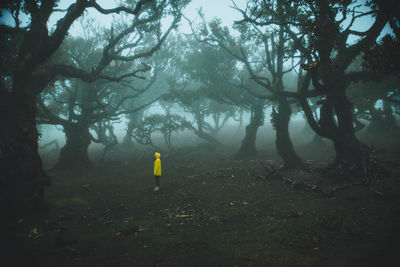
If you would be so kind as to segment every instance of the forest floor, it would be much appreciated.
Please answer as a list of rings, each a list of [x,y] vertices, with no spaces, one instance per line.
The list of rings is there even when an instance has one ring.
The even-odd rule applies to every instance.
[[[377,176],[370,184],[377,190],[386,194],[383,198],[364,186],[351,186],[327,196],[318,191],[286,184],[283,180],[266,176],[262,162],[278,166],[279,160],[275,153],[264,151],[254,160],[238,160],[225,153],[198,148],[181,150],[161,157],[163,170],[161,181],[161,191],[154,193],[153,158],[150,153],[143,153],[140,158],[129,153],[121,146],[113,150],[103,163],[97,162],[88,169],[50,170],[53,184],[45,191],[49,210],[43,213],[15,218],[16,230],[16,242],[30,266],[248,266],[389,266],[394,261],[400,262],[397,252],[400,236],[400,193],[399,171],[395,169]],[[312,177],[306,183],[318,184],[325,192],[337,186],[354,182],[349,177],[333,177],[318,169],[332,161],[333,157],[329,150],[318,153],[308,147],[304,147],[298,152],[311,166],[312,171],[280,172],[284,176],[300,181],[304,177]],[[400,163],[400,153],[394,152],[385,156],[395,162]]]

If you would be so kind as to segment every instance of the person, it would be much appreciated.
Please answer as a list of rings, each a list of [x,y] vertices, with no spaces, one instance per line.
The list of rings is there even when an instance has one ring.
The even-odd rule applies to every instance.
[[[155,156],[156,160],[154,162],[154,171],[155,181],[156,187],[155,185],[154,191],[159,191],[160,189],[160,185],[161,167],[161,159],[160,161],[161,154],[157,152],[155,152]]]

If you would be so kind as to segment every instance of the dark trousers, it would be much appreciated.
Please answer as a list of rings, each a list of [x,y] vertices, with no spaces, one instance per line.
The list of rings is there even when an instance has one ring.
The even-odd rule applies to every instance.
[[[160,187],[160,176],[155,176],[155,182],[156,186]]]

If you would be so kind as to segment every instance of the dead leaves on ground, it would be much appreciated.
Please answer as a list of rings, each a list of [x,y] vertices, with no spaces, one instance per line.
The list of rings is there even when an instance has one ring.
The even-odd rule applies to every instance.
[[[176,208],[169,208],[161,210],[161,214],[162,213],[164,218],[167,219],[177,218],[178,219],[183,219],[187,220],[192,218],[197,215],[197,212],[193,209],[189,207],[188,209],[183,209],[178,207]]]
[[[37,227],[33,227],[35,228],[31,229],[27,236],[28,239],[37,239],[41,236],[43,235],[41,234],[40,234]]]
[[[146,230],[149,226],[148,225],[144,226],[138,225],[140,226],[135,226],[125,229],[121,230],[115,234],[115,237],[120,238],[124,236],[134,235],[137,236],[138,232],[142,232]]]

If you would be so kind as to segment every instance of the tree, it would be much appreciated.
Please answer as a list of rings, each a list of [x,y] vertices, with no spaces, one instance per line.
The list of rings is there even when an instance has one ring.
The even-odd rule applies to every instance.
[[[218,103],[206,95],[206,88],[217,88],[218,84],[215,80],[219,78],[218,74],[226,73],[221,69],[227,66],[222,63],[226,58],[220,57],[220,54],[206,54],[207,51],[202,49],[200,44],[189,37],[185,38],[179,35],[173,39],[169,45],[174,45],[175,49],[175,53],[167,68],[168,72],[168,83],[170,90],[169,95],[164,99],[170,102],[175,102],[182,107],[184,111],[192,115],[193,119],[192,121],[184,119],[185,128],[191,130],[199,137],[217,146],[222,147],[222,143],[217,140],[216,135],[229,118],[234,112],[231,106],[225,105]],[[230,64],[228,68],[233,68]]]
[[[105,121],[100,121],[94,124],[91,128],[92,129],[96,132],[97,137],[97,141],[105,146],[101,157],[101,161],[103,162],[108,151],[118,144],[118,140],[117,137],[114,132],[114,126],[115,121],[107,120],[103,120]],[[119,122],[121,121],[116,121]]]
[[[186,123],[182,117],[174,114],[165,115],[159,114],[152,114],[152,115],[144,117],[141,124],[133,129],[132,136],[139,144],[146,145],[150,145],[154,151],[163,151],[153,141],[152,135],[156,133],[161,133],[166,145],[169,150],[173,149],[171,138],[173,132],[185,130]]]
[[[374,10],[367,12],[356,13],[357,7],[352,8],[349,2],[343,2],[335,1],[331,3],[327,1],[321,1],[314,6],[306,5],[312,13],[311,19],[308,23],[308,27],[303,26],[302,31],[306,33],[309,38],[309,44],[307,48],[302,45],[301,50],[307,49],[315,54],[310,60],[317,63],[316,67],[310,69],[313,85],[324,97],[320,111],[320,118],[318,124],[309,113],[307,117],[312,128],[319,134],[332,140],[334,144],[336,155],[335,163],[341,165],[355,165],[364,169],[363,162],[364,155],[369,152],[369,148],[360,142],[355,136],[353,107],[346,94],[346,90],[351,82],[372,80],[377,81],[382,80],[383,74],[367,71],[347,71],[350,64],[362,51],[372,46],[383,28],[387,20],[382,11]],[[366,32],[358,32],[351,29],[352,25],[357,18],[369,15],[374,13],[376,17],[374,24]],[[339,12],[344,19],[348,13],[352,18],[351,23],[344,29],[340,28]],[[362,37],[358,42],[348,46],[348,39],[350,34]],[[302,101],[303,109],[307,112],[308,108],[306,101]],[[291,32],[293,38],[297,44],[300,40]]]
[[[191,80],[199,83],[198,88],[208,98],[214,101],[209,101],[208,106],[208,110],[209,116],[212,122],[205,125],[212,136],[215,137],[225,124],[234,114],[236,110],[235,105],[232,105],[232,101],[224,101],[224,99],[220,97],[220,93],[223,92],[227,93],[233,86],[229,83],[236,71],[235,60],[232,56],[221,49],[205,45],[192,38],[188,37],[185,41],[188,48],[183,60],[178,64],[182,66],[181,73],[185,73]]]
[[[124,137],[123,142],[126,145],[133,145],[132,139],[133,135],[133,133],[137,128],[141,127],[143,120],[145,109],[142,109],[136,112],[128,113],[127,116],[128,121],[127,124],[126,133]]]
[[[274,2],[252,1],[251,6],[247,10],[242,12],[245,21],[263,26],[276,25],[281,26],[290,37],[301,58],[309,62],[301,66],[309,73],[303,78],[304,84],[298,94],[293,96],[298,99],[306,115],[309,124],[316,133],[333,141],[336,153],[335,164],[363,167],[363,156],[370,150],[356,138],[353,125],[353,107],[346,95],[346,89],[350,83],[362,80],[379,80],[384,77],[381,73],[366,71],[347,72],[347,68],[357,55],[374,45],[376,40],[387,21],[387,17],[382,10],[380,2],[371,10],[360,9],[367,4],[356,4],[352,1],[334,1],[323,0],[319,1],[278,1]],[[353,29],[354,22],[363,17],[372,15],[376,17],[372,26],[364,32],[358,32]],[[319,121],[315,119],[309,106],[307,99],[318,95],[324,97],[321,103]],[[284,9],[285,16],[281,16],[277,19],[273,20],[268,19],[268,13],[276,5]],[[354,44],[349,44],[349,35],[360,37]],[[257,6],[262,13],[251,13]],[[310,79],[314,88],[310,91],[308,83]],[[346,19],[351,23],[345,24]]]
[[[284,91],[283,76],[294,68],[284,69],[284,64],[293,58],[294,51],[287,49],[289,39],[282,26],[273,29],[265,28],[261,28],[256,24],[249,21],[245,17],[242,21],[236,22],[236,27],[240,33],[240,37],[236,38],[232,37],[227,28],[222,28],[217,20],[212,21],[207,25],[204,21],[200,28],[199,33],[197,33],[199,41],[214,45],[220,46],[234,57],[244,66],[252,79],[264,88],[264,93],[257,93],[248,88],[250,93],[260,99],[273,99],[278,105],[278,111],[273,114],[273,121],[276,131],[276,146],[278,153],[284,161],[284,166],[288,168],[302,167],[303,163],[296,153],[294,149],[289,135],[288,128],[291,112],[290,104],[287,99],[288,94]],[[283,9],[278,5],[276,9],[272,9],[265,16],[272,20],[279,19],[283,16]],[[260,12],[256,8],[264,8],[255,6],[252,12]],[[245,15],[245,11],[235,8]]]
[[[245,135],[242,141],[239,149],[236,153],[235,156],[239,158],[247,158],[256,157],[258,153],[255,145],[258,129],[264,124],[264,109],[268,102],[263,99],[259,99],[248,92],[258,92],[258,94],[262,94],[263,90],[260,86],[248,77],[248,73],[244,70],[234,67],[236,72],[224,72],[216,77],[216,82],[203,87],[202,90],[205,92],[206,96],[221,104],[228,105],[235,108],[232,112],[239,112],[239,116],[241,116],[244,110],[250,112],[250,122],[245,128]],[[227,55],[234,61],[228,61],[228,66],[235,66],[235,59],[223,49],[219,47],[205,46],[206,49],[219,50],[219,53]],[[222,59],[223,55],[217,55],[214,58]],[[209,70],[210,66],[204,66]],[[234,114],[229,116],[234,118]],[[216,68],[220,68],[218,64]],[[217,72],[211,71],[213,73]]]
[[[149,99],[154,99],[153,95],[159,96],[157,102],[165,112],[165,118],[168,122],[170,120],[171,110],[173,103],[162,100],[168,92],[169,86],[167,81],[169,77],[171,69],[169,66],[173,60],[174,54],[177,53],[176,49],[174,36],[172,35],[163,45],[159,51],[152,57],[154,73],[151,78],[150,82],[142,80],[135,84],[135,86],[129,85],[130,88],[137,92],[145,92],[152,97]],[[132,145],[132,138],[144,145],[152,144],[151,137],[152,131],[145,131],[144,130],[146,122],[145,114],[145,110],[143,109],[136,112],[127,114],[127,120],[128,118],[126,133],[124,139],[124,143],[127,144]],[[126,109],[130,109],[136,107],[140,103],[144,101],[148,101],[144,95],[140,98],[130,98],[123,104]],[[164,135],[167,146],[171,147],[171,135],[166,136]],[[151,130],[157,129],[153,127],[150,127]],[[136,137],[134,133],[141,135]],[[151,91],[158,91],[155,93],[149,92]],[[154,124],[151,121],[150,124]]]
[[[387,131],[392,131],[398,129],[394,115],[395,108],[397,104],[394,97],[400,84],[399,78],[394,75],[395,71],[393,69],[388,72],[388,77],[380,82],[365,82],[361,81],[356,83],[350,83],[347,93],[350,101],[354,104],[356,129],[361,128],[361,122],[356,122],[362,119],[369,121],[369,123],[366,130],[372,133],[377,133]],[[363,53],[347,68],[352,71],[362,71],[365,67],[365,58]]]
[[[183,41],[185,49],[181,49],[186,52],[181,60],[175,65],[181,66],[179,77],[189,77],[188,79],[199,83],[198,87],[201,93],[212,101],[208,101],[208,122],[211,119],[213,123],[207,122],[204,127],[214,139],[218,132],[230,118],[235,119],[235,115],[238,114],[241,121],[244,110],[248,110],[251,114],[250,124],[246,129],[245,135],[240,148],[236,156],[241,157],[253,157],[257,155],[257,151],[255,145],[256,136],[258,128],[263,124],[264,118],[264,101],[259,101],[252,95],[242,88],[250,85],[257,92],[259,86],[244,79],[246,75],[241,69],[237,67],[237,60],[229,53],[219,46],[211,46],[199,41],[195,38],[189,36]]]
[[[103,70],[113,61],[131,61],[140,58],[150,56],[158,49],[169,33],[177,24],[180,18],[180,9],[188,2],[175,0],[147,0],[129,1],[132,8],[125,6],[120,6],[110,9],[104,9],[94,0],[78,0],[62,11],[65,15],[57,22],[54,31],[48,32],[47,25],[50,15],[57,11],[57,0],[39,1],[25,1],[7,1],[3,6],[13,17],[15,21],[14,25],[1,25],[1,40],[7,56],[1,58],[0,113],[0,123],[2,129],[0,133],[0,145],[1,153],[0,168],[3,172],[1,183],[3,184],[1,191],[2,201],[14,203],[21,199],[38,199],[37,203],[41,203],[43,199],[44,185],[49,184],[50,180],[43,170],[41,160],[38,153],[38,133],[36,127],[36,98],[45,89],[48,84],[59,76],[79,78],[87,82],[92,82],[100,78],[116,81],[136,75],[136,70],[116,77],[109,77]],[[94,8],[99,12],[105,14],[125,13],[131,17],[131,24],[115,35],[110,33],[110,38],[106,38],[101,60],[90,70],[84,70],[72,64],[58,63],[51,62],[52,56],[59,48],[67,34],[72,23],[83,14],[85,10],[90,7]],[[141,32],[155,32],[159,41],[157,45],[147,50],[137,51],[129,49],[137,40],[141,40]],[[174,17],[171,27],[163,34],[160,30],[160,20],[166,14]],[[27,14],[30,19],[26,27],[21,26],[20,17],[21,12]],[[125,37],[134,35],[138,35],[131,43],[127,43]]]
[[[202,91],[194,88],[190,88],[188,89],[172,89],[170,94],[168,97],[168,101],[175,101],[182,107],[185,112],[187,112],[193,116],[193,120],[191,121],[183,118],[182,124],[183,128],[189,129],[191,131],[197,136],[218,147],[223,147],[223,144],[210,134],[208,131],[212,129],[212,128],[206,120],[206,117],[213,113],[209,108],[212,100],[206,98]]]
[[[253,157],[257,156],[257,150],[255,144],[258,128],[262,126],[264,122],[264,100],[255,99],[253,104],[251,105],[250,114],[250,123],[246,126],[245,131],[245,136],[241,143],[241,145],[237,153],[236,152],[236,157],[242,158]]]
[[[72,166],[87,166],[91,165],[88,155],[88,148],[92,141],[105,144],[107,148],[115,144],[116,140],[112,133],[112,125],[110,121],[116,120],[122,115],[130,112],[134,112],[151,103],[150,101],[128,109],[124,108],[125,101],[136,98],[146,91],[150,87],[145,85],[142,89],[133,87],[132,84],[138,83],[137,80],[142,80],[147,77],[138,76],[140,72],[149,72],[152,68],[145,63],[137,63],[129,61],[115,62],[104,69],[104,73],[114,78],[119,73],[135,73],[135,77],[126,77],[120,84],[106,79],[99,79],[92,83],[88,83],[78,79],[65,79],[61,82],[57,82],[55,88],[50,87],[43,92],[41,101],[39,101],[39,123],[46,124],[61,125],[66,135],[66,144],[61,150],[57,167],[64,168]],[[75,38],[68,38],[53,58],[67,58],[82,69],[88,69],[102,59],[102,51],[98,49],[102,35],[98,33],[89,39]],[[97,138],[92,137],[89,128],[94,129],[97,134]],[[147,36],[147,45],[152,40]],[[149,86],[154,79],[148,81]],[[107,128],[109,135],[105,135]],[[131,46],[136,47],[139,43]]]

